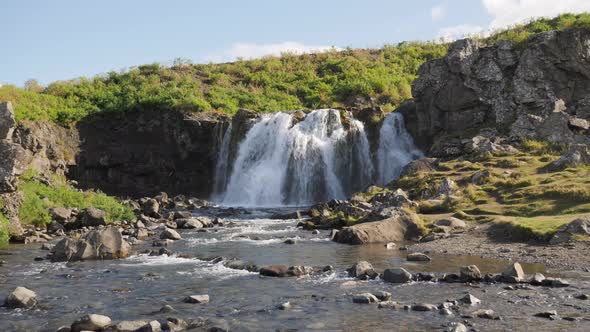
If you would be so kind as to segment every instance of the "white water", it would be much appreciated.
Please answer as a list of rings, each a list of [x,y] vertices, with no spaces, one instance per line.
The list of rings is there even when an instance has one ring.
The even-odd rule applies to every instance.
[[[378,167],[375,171],[368,140],[362,123],[347,113],[347,123],[343,125],[340,111],[332,109],[323,109],[310,112],[303,120],[293,125],[295,121],[292,114],[280,113],[263,116],[248,132],[238,148],[238,152],[232,168],[227,157],[230,149],[231,127],[227,129],[222,141],[217,163],[215,184],[214,199],[226,206],[266,206],[305,205],[332,199],[343,199],[375,182],[382,185],[388,183],[398,177],[402,167],[412,160],[422,156],[421,152],[414,147],[412,138],[405,129],[402,114],[392,113],[387,116],[380,130],[380,140],[376,158]]]
[[[385,119],[380,130],[380,137],[377,155],[378,171],[377,185],[385,185],[398,178],[403,167],[413,160],[423,157],[422,152],[415,147],[413,139],[406,129],[404,123],[403,115],[392,111]]]

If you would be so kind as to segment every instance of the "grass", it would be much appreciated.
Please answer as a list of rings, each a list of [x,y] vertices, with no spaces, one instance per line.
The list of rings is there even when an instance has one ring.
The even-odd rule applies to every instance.
[[[113,197],[108,196],[103,193],[94,191],[80,191],[67,184],[64,178],[55,177],[51,185],[44,184],[37,179],[34,172],[28,171],[20,178],[21,182],[19,188],[24,194],[24,200],[19,210],[19,216],[21,223],[43,226],[52,221],[47,209],[53,207],[79,208],[80,210],[89,207],[94,207],[105,211],[108,222],[123,220],[133,220],[135,217],[131,208],[120,203]]]
[[[0,247],[4,246],[8,244],[9,236],[8,226],[9,222],[6,216],[4,216],[1,212],[0,214]]]
[[[558,230],[562,226],[570,222],[576,216],[561,216],[559,217],[547,216],[530,218],[520,217],[502,217],[498,219],[490,230],[492,236],[496,236],[500,235],[503,238],[508,238],[515,241],[528,241],[532,240],[541,241],[548,241]]]

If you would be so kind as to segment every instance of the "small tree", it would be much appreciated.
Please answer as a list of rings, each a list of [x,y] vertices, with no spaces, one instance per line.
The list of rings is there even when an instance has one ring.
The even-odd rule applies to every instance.
[[[28,79],[24,84],[24,89],[31,92],[39,93],[43,91],[44,89],[44,87],[35,79]]]

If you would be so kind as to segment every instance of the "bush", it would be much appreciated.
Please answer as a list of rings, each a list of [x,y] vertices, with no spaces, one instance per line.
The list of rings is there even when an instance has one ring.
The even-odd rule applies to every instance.
[[[39,182],[30,171],[21,178],[22,182],[19,188],[24,192],[24,201],[19,210],[19,216],[22,223],[42,226],[51,222],[51,218],[46,210],[51,207],[62,207],[83,209],[89,207],[94,207],[105,211],[107,216],[107,221],[130,220],[136,219],[131,208],[120,203],[114,198],[99,192],[91,191],[80,191],[70,186],[60,179],[56,179],[55,184],[49,185]]]

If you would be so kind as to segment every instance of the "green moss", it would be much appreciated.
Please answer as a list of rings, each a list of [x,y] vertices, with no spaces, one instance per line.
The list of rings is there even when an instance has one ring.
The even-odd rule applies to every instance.
[[[93,191],[81,191],[74,188],[69,185],[62,179],[54,178],[52,185],[47,185],[39,181],[34,177],[33,172],[27,172],[21,179],[19,187],[24,193],[24,200],[19,210],[19,218],[23,224],[45,225],[52,220],[46,209],[53,207],[62,207],[83,209],[89,207],[94,207],[105,211],[107,216],[107,221],[133,220],[135,217],[131,208],[120,203],[114,198],[99,192]]]
[[[490,230],[492,232],[503,232],[505,237],[517,241],[527,241],[531,240],[546,241],[550,240],[560,227],[570,222],[566,220],[557,220],[551,217],[537,218],[526,218],[519,217],[510,219],[498,221]]]

